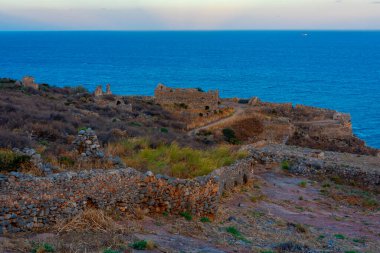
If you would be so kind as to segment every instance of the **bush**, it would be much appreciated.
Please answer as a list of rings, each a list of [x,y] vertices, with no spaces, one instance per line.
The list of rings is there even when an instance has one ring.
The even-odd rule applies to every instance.
[[[211,222],[209,218],[207,217],[203,217],[199,220],[204,223],[208,223]]]
[[[41,243],[43,244],[38,244],[34,245],[34,246],[31,252],[34,253],[50,253],[55,252],[55,251],[54,247],[50,244],[46,243]]]
[[[281,168],[284,170],[290,170],[290,165],[288,161],[282,161],[281,164]]]
[[[60,164],[70,167],[74,166],[75,162],[72,158],[64,156],[62,156],[58,159]]]
[[[15,171],[19,169],[24,165],[28,163],[30,163],[30,157],[25,155],[19,155],[10,150],[4,149],[0,149],[0,171]]]
[[[192,220],[192,215],[188,212],[183,212],[179,214],[187,220],[190,221]]]
[[[135,242],[131,244],[130,243],[130,247],[137,250],[143,250],[147,249],[148,244],[147,241],[143,240]]]
[[[237,138],[236,137],[234,130],[233,130],[230,128],[225,128],[222,130],[223,136],[224,136],[226,141],[232,144],[238,144],[239,142]]]

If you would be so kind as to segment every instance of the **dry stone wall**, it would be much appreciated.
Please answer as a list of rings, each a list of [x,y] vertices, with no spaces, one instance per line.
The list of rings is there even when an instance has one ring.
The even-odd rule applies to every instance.
[[[10,173],[10,175],[0,175],[0,234],[28,231],[49,227],[60,221],[68,219],[90,206],[108,210],[117,209],[123,212],[132,213],[139,209],[144,210],[149,213],[160,213],[165,212],[176,214],[186,211],[194,215],[211,217],[217,212],[219,199],[224,190],[246,182],[252,174],[252,161],[248,159],[238,161],[233,165],[221,168],[206,176],[191,179],[177,179],[162,175],[155,175],[151,172],[143,173],[131,168],[127,168],[111,170],[96,170],[77,172],[68,172],[50,175],[45,177],[36,177],[15,172]]]
[[[262,164],[279,163],[286,161],[290,166],[289,171],[293,173],[308,176],[319,178],[328,178],[341,181],[345,183],[354,185],[379,191],[380,187],[380,160],[378,157],[370,156],[361,156],[345,153],[340,153],[285,145],[269,145],[260,149],[251,148],[250,151],[254,159]]]

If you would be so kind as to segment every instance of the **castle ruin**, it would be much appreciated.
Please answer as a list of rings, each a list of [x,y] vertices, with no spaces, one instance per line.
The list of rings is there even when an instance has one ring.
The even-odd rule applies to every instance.
[[[98,85],[94,92],[94,96],[96,97],[104,95],[112,95],[111,88],[110,89],[110,84],[107,84],[106,87],[106,91],[104,94],[102,87],[102,85]]]
[[[32,88],[36,90],[40,89],[39,88],[39,86],[36,82],[35,84],[35,80],[34,77],[30,76],[24,76],[21,82],[22,86]]]
[[[171,88],[166,86],[160,83],[156,88],[154,93],[155,97],[157,103],[163,106],[170,107],[177,107],[193,111],[200,112],[205,112],[217,110],[219,109],[220,100],[218,91],[211,91],[205,92],[200,89],[192,88]]]

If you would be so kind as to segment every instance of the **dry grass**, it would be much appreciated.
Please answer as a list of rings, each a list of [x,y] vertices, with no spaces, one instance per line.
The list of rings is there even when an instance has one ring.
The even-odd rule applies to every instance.
[[[76,216],[68,222],[64,224],[58,224],[57,227],[58,233],[69,232],[75,231],[78,232],[84,232],[88,231],[97,232],[108,232],[117,230],[122,229],[112,218],[105,214],[101,209],[90,208],[85,210],[81,213]]]

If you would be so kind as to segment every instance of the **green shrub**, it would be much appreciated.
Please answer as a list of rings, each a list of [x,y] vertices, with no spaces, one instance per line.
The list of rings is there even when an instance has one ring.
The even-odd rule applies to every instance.
[[[207,217],[203,217],[199,220],[204,223],[208,223],[211,222],[209,218]]]
[[[50,253],[55,252],[55,250],[53,246],[51,244],[47,243],[43,243],[41,244],[36,244],[34,245],[32,251],[30,252],[35,253],[39,253],[41,252],[46,253]]]
[[[230,226],[232,227],[228,227],[227,226],[226,231],[232,235],[237,239],[245,242],[249,242],[249,240],[248,240],[241,234],[239,230],[234,227]]]
[[[162,128],[161,127],[160,132],[164,133],[168,133],[169,132],[167,128]]]
[[[119,253],[121,252],[116,250],[110,249],[106,249],[102,252],[105,253]]]
[[[345,236],[341,234],[336,234],[333,236],[337,239],[341,239],[341,240],[345,239]]]
[[[10,150],[6,149],[0,149],[0,171],[11,171],[18,170],[22,165],[30,162],[30,157],[25,155],[20,155]]]
[[[239,141],[236,136],[235,131],[230,128],[225,128],[222,130],[223,136],[224,136],[226,141],[232,144],[238,144],[239,142]]]
[[[147,249],[148,244],[146,240],[143,240],[135,242],[131,244],[130,243],[130,247],[137,250],[143,250]]]
[[[307,182],[306,181],[302,181],[298,183],[298,186],[305,188],[307,186]]]
[[[186,219],[186,220],[191,221],[192,219],[192,215],[188,212],[181,212],[180,215]]]
[[[284,170],[290,170],[290,165],[288,161],[285,160],[281,162],[281,168]]]
[[[67,166],[72,166],[76,163],[75,162],[74,160],[70,158],[65,156],[62,156],[58,159],[60,164]]]

